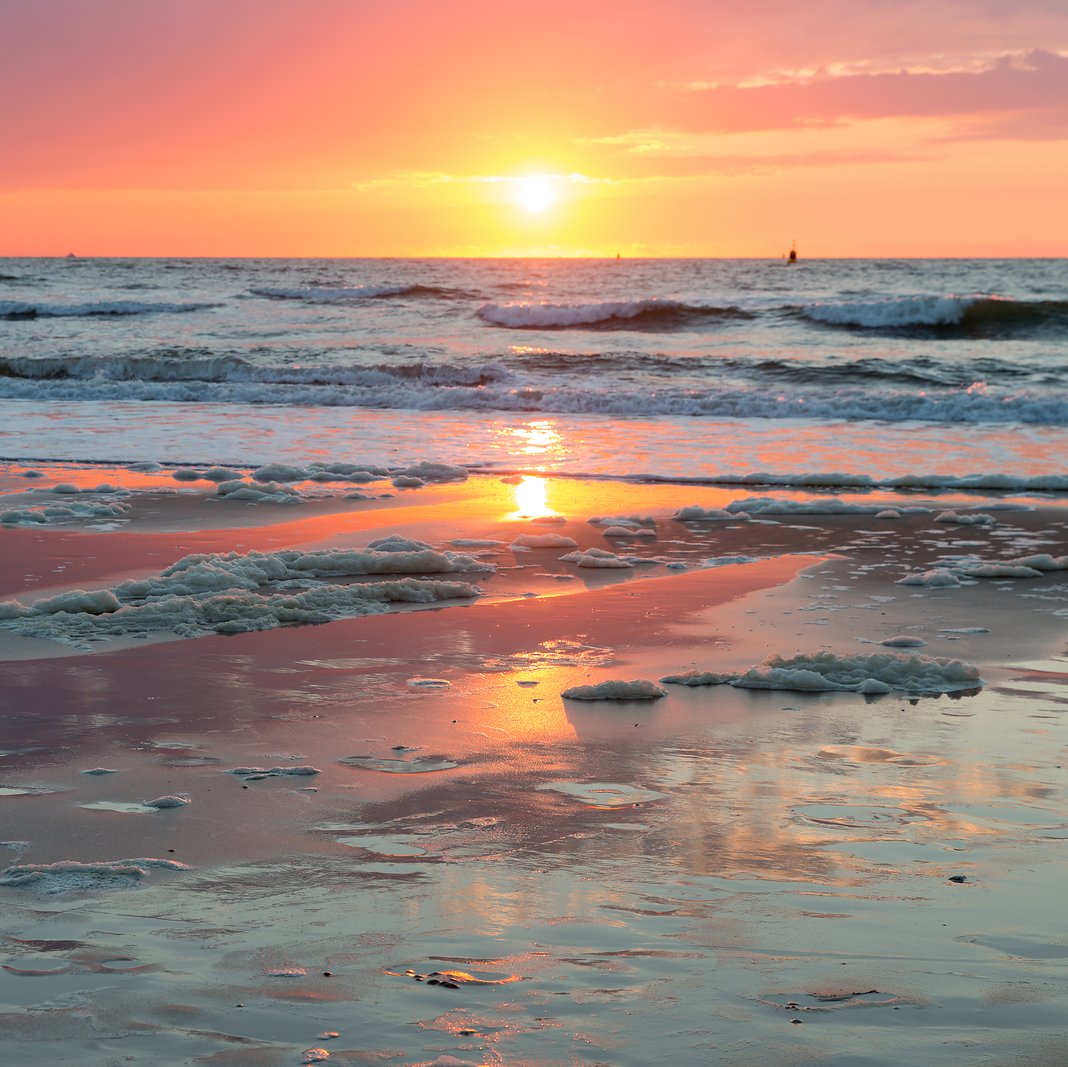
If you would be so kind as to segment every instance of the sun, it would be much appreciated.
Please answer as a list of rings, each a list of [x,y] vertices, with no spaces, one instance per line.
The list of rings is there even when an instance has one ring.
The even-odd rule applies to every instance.
[[[522,207],[531,212],[540,212],[551,206],[556,201],[556,193],[552,180],[537,175],[519,180],[515,196]]]

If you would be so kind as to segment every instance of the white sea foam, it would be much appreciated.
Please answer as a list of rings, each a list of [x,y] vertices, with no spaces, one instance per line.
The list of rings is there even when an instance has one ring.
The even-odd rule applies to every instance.
[[[278,583],[307,583],[324,578],[493,572],[494,566],[463,553],[437,552],[420,542],[383,538],[365,550],[287,551],[189,555],[152,577],[125,581],[110,589],[92,591],[76,590],[26,605],[13,601],[0,602],[0,625],[23,635],[77,644],[93,638],[169,631],[186,638],[211,633],[236,633],[275,628],[284,624],[313,623],[384,612],[390,602],[427,603],[478,596],[480,590],[465,582],[428,580],[408,577],[386,581],[340,585],[313,584],[295,591],[277,592]]]
[[[582,568],[595,568],[616,569],[633,568],[634,562],[609,551],[592,547],[584,550],[578,550],[560,557],[561,561],[571,562]]]
[[[923,572],[910,574],[898,580],[897,584],[933,588],[954,588],[960,586],[965,579],[1028,579],[1041,577],[1046,573],[1061,570],[1068,570],[1068,556],[1054,557],[1048,554],[1038,554],[1004,561],[965,560],[955,565],[945,565]]]
[[[54,895],[67,892],[95,892],[129,888],[136,885],[153,870],[187,871],[190,867],[177,861],[152,858],[140,858],[86,863],[70,860],[46,864],[23,864],[9,867],[0,874],[0,885],[14,886],[30,889],[44,895]]]
[[[112,521],[123,516],[131,510],[131,506],[128,502],[119,500],[107,501],[73,501],[69,504],[59,505],[45,505],[10,509],[0,512],[0,524],[14,526],[65,525],[77,523],[91,523],[103,521]]]
[[[510,547],[516,547],[532,549],[579,547],[574,539],[565,535],[551,533],[539,534],[528,534],[519,534],[512,543]]]
[[[278,482],[266,482],[254,484],[240,480],[219,482],[215,494],[220,498],[230,501],[241,501],[255,503],[298,504],[305,502],[305,496],[298,490],[288,485],[284,485]]]
[[[364,369],[345,369],[327,376],[344,382],[324,381],[322,372],[269,373],[256,368],[223,380],[186,377],[178,379],[110,379],[103,375],[74,379],[0,376],[0,400],[154,401],[331,407],[346,406],[431,411],[488,411],[659,417],[666,416],[722,419],[817,419],[839,421],[913,422],[1068,425],[1068,394],[1024,388],[1008,393],[983,393],[955,387],[936,391],[845,389],[817,393],[803,387],[765,389],[719,384],[700,390],[663,388],[652,393],[639,387],[594,388],[566,382],[553,385],[517,384],[512,374],[485,382],[486,372],[452,371],[433,380],[415,379]],[[1058,475],[1060,492],[1066,479]]]
[[[494,325],[515,329],[550,328],[563,328],[632,320],[650,313],[685,311],[685,305],[673,300],[648,299],[631,301],[614,301],[575,305],[544,303],[486,304],[478,310],[478,317]]]
[[[612,700],[618,701],[655,700],[667,695],[665,690],[648,679],[626,680],[607,680],[597,684],[576,686],[562,691],[562,696],[571,700],[589,701]]]
[[[994,518],[988,514],[982,513],[961,513],[954,511],[945,511],[935,517],[934,521],[962,525],[980,525],[987,526],[996,524]]]
[[[186,797],[174,795],[165,795],[149,801],[144,801],[144,806],[161,810],[164,809],[176,808],[188,805],[191,801]]]
[[[317,768],[306,765],[295,765],[293,766],[273,766],[268,768],[256,767],[239,767],[228,770],[226,773],[241,777],[263,778],[288,776],[305,777],[317,775],[322,772]]]
[[[747,498],[730,502],[724,509],[732,515],[743,514],[749,516],[785,515],[874,515],[885,509],[885,504],[862,504],[843,500],[834,496],[830,497],[796,500],[765,497]],[[930,509],[915,506],[905,509],[910,513],[927,513]]]
[[[933,694],[980,688],[982,683],[977,667],[955,660],[902,654],[880,653],[864,656],[840,656],[827,651],[811,655],[799,654],[789,658],[773,655],[762,664],[737,673],[695,672],[661,678],[664,684],[703,685],[727,684],[734,687],[802,691],[849,691],[872,695],[897,691],[924,694]]]
[[[672,517],[678,521],[690,522],[717,521],[736,521],[744,517],[719,508],[705,508],[699,505],[691,505],[682,508],[675,512]]]
[[[958,588],[961,584],[960,578],[953,570],[939,567],[927,571],[910,574],[898,580],[896,584],[908,586],[919,586],[927,588]]]
[[[875,328],[887,328],[917,326],[943,326],[960,324],[968,310],[979,298],[954,296],[918,295],[875,300],[808,304],[801,309],[801,315],[814,321],[828,324]]]
[[[925,647],[927,642],[915,636],[903,635],[899,635],[882,640],[880,644],[887,647],[896,648],[912,648]]]
[[[191,312],[218,307],[218,303],[153,303],[130,301],[100,301],[72,304],[44,302],[0,301],[0,318],[25,319],[57,317],[102,317]]]
[[[593,525],[611,527],[656,527],[656,520],[653,516],[645,515],[618,515],[614,516],[598,516],[588,519],[589,524]]]

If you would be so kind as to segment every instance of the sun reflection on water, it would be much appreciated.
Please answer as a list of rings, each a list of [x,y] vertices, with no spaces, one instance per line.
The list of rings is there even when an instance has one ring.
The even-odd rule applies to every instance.
[[[559,432],[554,421],[549,419],[536,419],[522,425],[507,426],[500,431],[502,436],[509,439],[506,444],[509,450],[524,456],[541,458],[548,461],[558,461],[564,458],[567,452],[564,435]],[[540,469],[546,469],[544,464]]]

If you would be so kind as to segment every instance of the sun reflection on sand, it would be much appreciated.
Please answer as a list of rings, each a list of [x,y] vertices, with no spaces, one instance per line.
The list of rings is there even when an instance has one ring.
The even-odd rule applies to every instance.
[[[546,479],[536,476],[527,475],[522,477],[521,481],[514,486],[516,509],[507,515],[506,519],[513,521],[545,518],[558,515],[558,511],[548,503],[549,483]]]

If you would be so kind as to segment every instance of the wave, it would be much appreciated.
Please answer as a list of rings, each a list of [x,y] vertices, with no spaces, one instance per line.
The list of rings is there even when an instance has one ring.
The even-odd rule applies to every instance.
[[[941,336],[1003,337],[1022,333],[1064,329],[1068,324],[1068,301],[1054,300],[1023,301],[993,296],[920,295],[865,301],[832,302],[790,307],[786,309],[812,322],[827,326]]]
[[[44,383],[48,382],[139,383],[145,386],[184,383],[205,387],[226,384],[274,387],[306,386],[324,390],[335,387],[374,388],[404,382],[420,382],[427,386],[476,388],[490,383],[508,381],[512,376],[499,364],[485,364],[468,367],[420,362],[363,366],[276,366],[251,363],[237,356],[183,354],[179,356],[147,355],[103,358],[93,357],[18,357],[0,358],[0,378]]]
[[[222,306],[217,303],[147,303],[132,301],[104,301],[76,304],[33,303],[18,301],[0,301],[0,319],[13,321],[57,317],[119,317],[151,314],[186,313]]]
[[[714,306],[696,305],[668,299],[646,299],[631,301],[616,301],[582,304],[519,303],[515,304],[486,304],[477,311],[478,316],[487,323],[511,329],[586,329],[669,330],[736,319],[749,319],[755,317],[753,313],[735,306]]]
[[[1068,389],[1022,390],[1008,395],[979,386],[942,390],[875,390],[864,388],[817,391],[800,387],[789,390],[770,390],[765,387],[647,391],[613,378],[610,389],[601,385],[558,387],[519,386],[504,368],[411,365],[405,367],[338,368],[331,377],[322,368],[300,369],[225,368],[221,378],[168,377],[157,368],[155,379],[113,376],[30,378],[22,374],[0,374],[0,399],[160,401],[455,411],[517,412],[547,414],[598,414],[615,417],[692,417],[746,419],[799,419],[844,422],[926,422],[946,424],[1013,424],[1068,426]],[[257,380],[268,376],[287,380]]]
[[[285,287],[253,287],[248,290],[253,295],[275,300],[291,300],[324,304],[354,302],[371,299],[405,298],[474,299],[479,295],[461,289],[421,284],[402,285],[378,285],[318,287],[314,286],[289,288]]]
[[[951,387],[968,387],[978,380],[1006,383],[1019,380],[1045,381],[1058,385],[1064,377],[1057,374],[1043,375],[1042,369],[997,359],[978,359],[965,362],[947,361],[920,356],[915,358],[898,360],[872,357],[836,362],[821,362],[768,358],[750,363],[736,359],[724,360],[721,367],[752,376],[754,371],[760,376],[786,381],[824,385],[855,384],[864,378],[877,383],[918,384]]]

